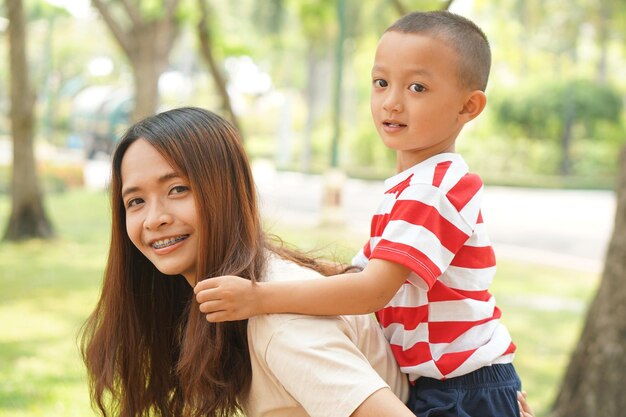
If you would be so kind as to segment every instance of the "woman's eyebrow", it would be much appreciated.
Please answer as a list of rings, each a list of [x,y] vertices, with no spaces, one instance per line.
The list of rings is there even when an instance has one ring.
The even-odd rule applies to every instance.
[[[173,171],[160,176],[157,180],[158,183],[162,183],[172,179],[179,178],[181,178],[181,176],[175,172]],[[126,197],[129,194],[136,192],[140,190],[140,187],[136,186],[132,186],[122,190],[122,194],[121,195],[122,199]]]

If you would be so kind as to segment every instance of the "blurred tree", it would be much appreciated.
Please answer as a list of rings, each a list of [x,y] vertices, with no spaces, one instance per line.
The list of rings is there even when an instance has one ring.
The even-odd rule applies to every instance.
[[[616,214],[613,233],[605,260],[605,267],[597,293],[589,308],[585,324],[580,339],[572,356],[553,409],[552,417],[585,417],[592,416],[615,417],[623,416],[626,409],[626,398],[623,394],[623,388],[626,384],[626,307],[626,147],[621,151],[620,170],[618,177]]]
[[[56,24],[58,20],[69,17],[69,13],[63,8],[53,5],[45,1],[38,0],[30,2],[31,7],[27,12],[26,20],[32,24],[37,21],[45,23],[43,40],[45,40],[45,44],[40,53],[41,59],[40,65],[38,65],[40,74],[35,74],[34,79],[36,84],[38,81],[42,84],[41,93],[44,104],[44,110],[41,122],[41,136],[49,141],[53,135],[53,123],[56,118],[57,102],[57,92],[55,88],[55,77],[57,73],[54,68]]]
[[[609,80],[611,64],[610,66],[609,50],[614,42],[623,46],[623,41],[626,36],[626,11],[623,0],[597,0],[590,3],[591,10],[589,14],[590,24],[594,27],[596,41],[598,49],[598,55],[596,67],[596,80],[601,83],[607,83]]]
[[[426,4],[421,4],[419,9],[413,9],[408,5],[403,2],[403,0],[391,0],[391,3],[395,9],[398,15],[402,16],[413,11],[418,10],[448,10],[452,4],[454,0],[441,0],[437,2],[439,4],[432,4],[424,5]],[[433,3],[432,1],[427,3]]]
[[[133,70],[135,93],[135,107],[132,117],[133,121],[139,120],[156,112],[159,100],[158,87],[158,81],[160,76],[167,68],[169,56],[175,40],[179,32],[179,22],[176,16],[176,10],[180,0],[165,0],[146,2],[142,2],[135,0],[92,0],[94,5],[99,12],[128,59]]]
[[[233,110],[229,95],[226,86],[226,81],[217,63],[217,60],[214,55],[212,28],[211,17],[209,14],[209,7],[205,0],[198,0],[198,5],[200,12],[200,19],[197,25],[197,29],[201,52],[208,66],[211,73],[222,102],[221,105],[223,111],[238,130],[243,141],[244,137],[244,133],[241,129],[236,115]]]
[[[323,88],[319,85],[323,79],[323,75],[330,59],[328,47],[336,32],[336,17],[334,4],[336,0],[303,0],[297,2],[299,19],[306,42],[307,53],[306,57],[307,71],[305,97],[307,106],[306,119],[303,135],[303,145],[301,161],[301,168],[305,173],[311,169],[312,137],[315,126],[320,114]]]
[[[53,236],[53,229],[44,209],[42,196],[37,179],[33,140],[34,134],[34,112],[35,96],[29,78],[29,69],[26,50],[27,39],[23,5],[21,0],[5,0],[9,23],[8,29],[9,49],[10,77],[9,83],[11,108],[10,113],[11,129],[13,140],[13,167],[11,187],[11,212],[8,225],[5,232],[4,239],[9,240],[19,240],[35,237],[49,238]]]
[[[506,130],[534,139],[558,139],[561,151],[560,174],[569,176],[571,169],[571,148],[577,126],[581,127],[580,131],[586,133],[587,137],[593,137],[596,125],[603,120],[619,125],[622,108],[622,101],[619,92],[607,85],[603,85],[587,80],[571,80],[563,82],[558,81],[544,82],[525,88],[516,87],[515,92],[500,92],[494,97],[493,106],[498,123]]]
[[[337,5],[337,19],[339,26],[338,36],[336,40],[335,51],[335,79],[333,91],[334,102],[333,105],[333,133],[331,141],[331,157],[330,164],[331,168],[338,168],[338,163],[339,142],[341,135],[341,118],[343,111],[342,100],[343,72],[344,68],[343,66],[345,51],[344,52],[347,28],[346,0],[338,0]]]

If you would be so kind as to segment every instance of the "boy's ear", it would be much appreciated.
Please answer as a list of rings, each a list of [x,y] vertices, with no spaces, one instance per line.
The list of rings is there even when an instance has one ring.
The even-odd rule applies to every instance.
[[[476,117],[482,112],[486,105],[487,99],[486,95],[483,91],[479,90],[475,90],[470,92],[467,96],[462,108],[459,114],[459,117],[464,124],[472,120]]]

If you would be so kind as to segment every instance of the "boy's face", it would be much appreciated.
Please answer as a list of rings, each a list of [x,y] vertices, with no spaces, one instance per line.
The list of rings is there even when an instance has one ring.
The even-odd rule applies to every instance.
[[[398,155],[399,168],[403,170],[436,154],[454,151],[455,140],[465,121],[458,117],[463,110],[468,90],[460,86],[457,75],[457,56],[453,49],[441,40],[422,34],[409,34],[391,31],[383,35],[377,48],[372,74],[371,111],[376,128],[386,146],[397,151]]]

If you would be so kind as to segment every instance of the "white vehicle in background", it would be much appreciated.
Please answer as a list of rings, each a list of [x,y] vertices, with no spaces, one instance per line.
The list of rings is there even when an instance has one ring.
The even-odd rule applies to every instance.
[[[73,135],[79,139],[85,152],[85,156],[89,159],[93,159],[100,153],[110,156],[119,137],[128,126],[134,103],[132,95],[128,90],[106,85],[96,85],[87,87],[77,93],[72,101],[70,117],[70,127]]]

